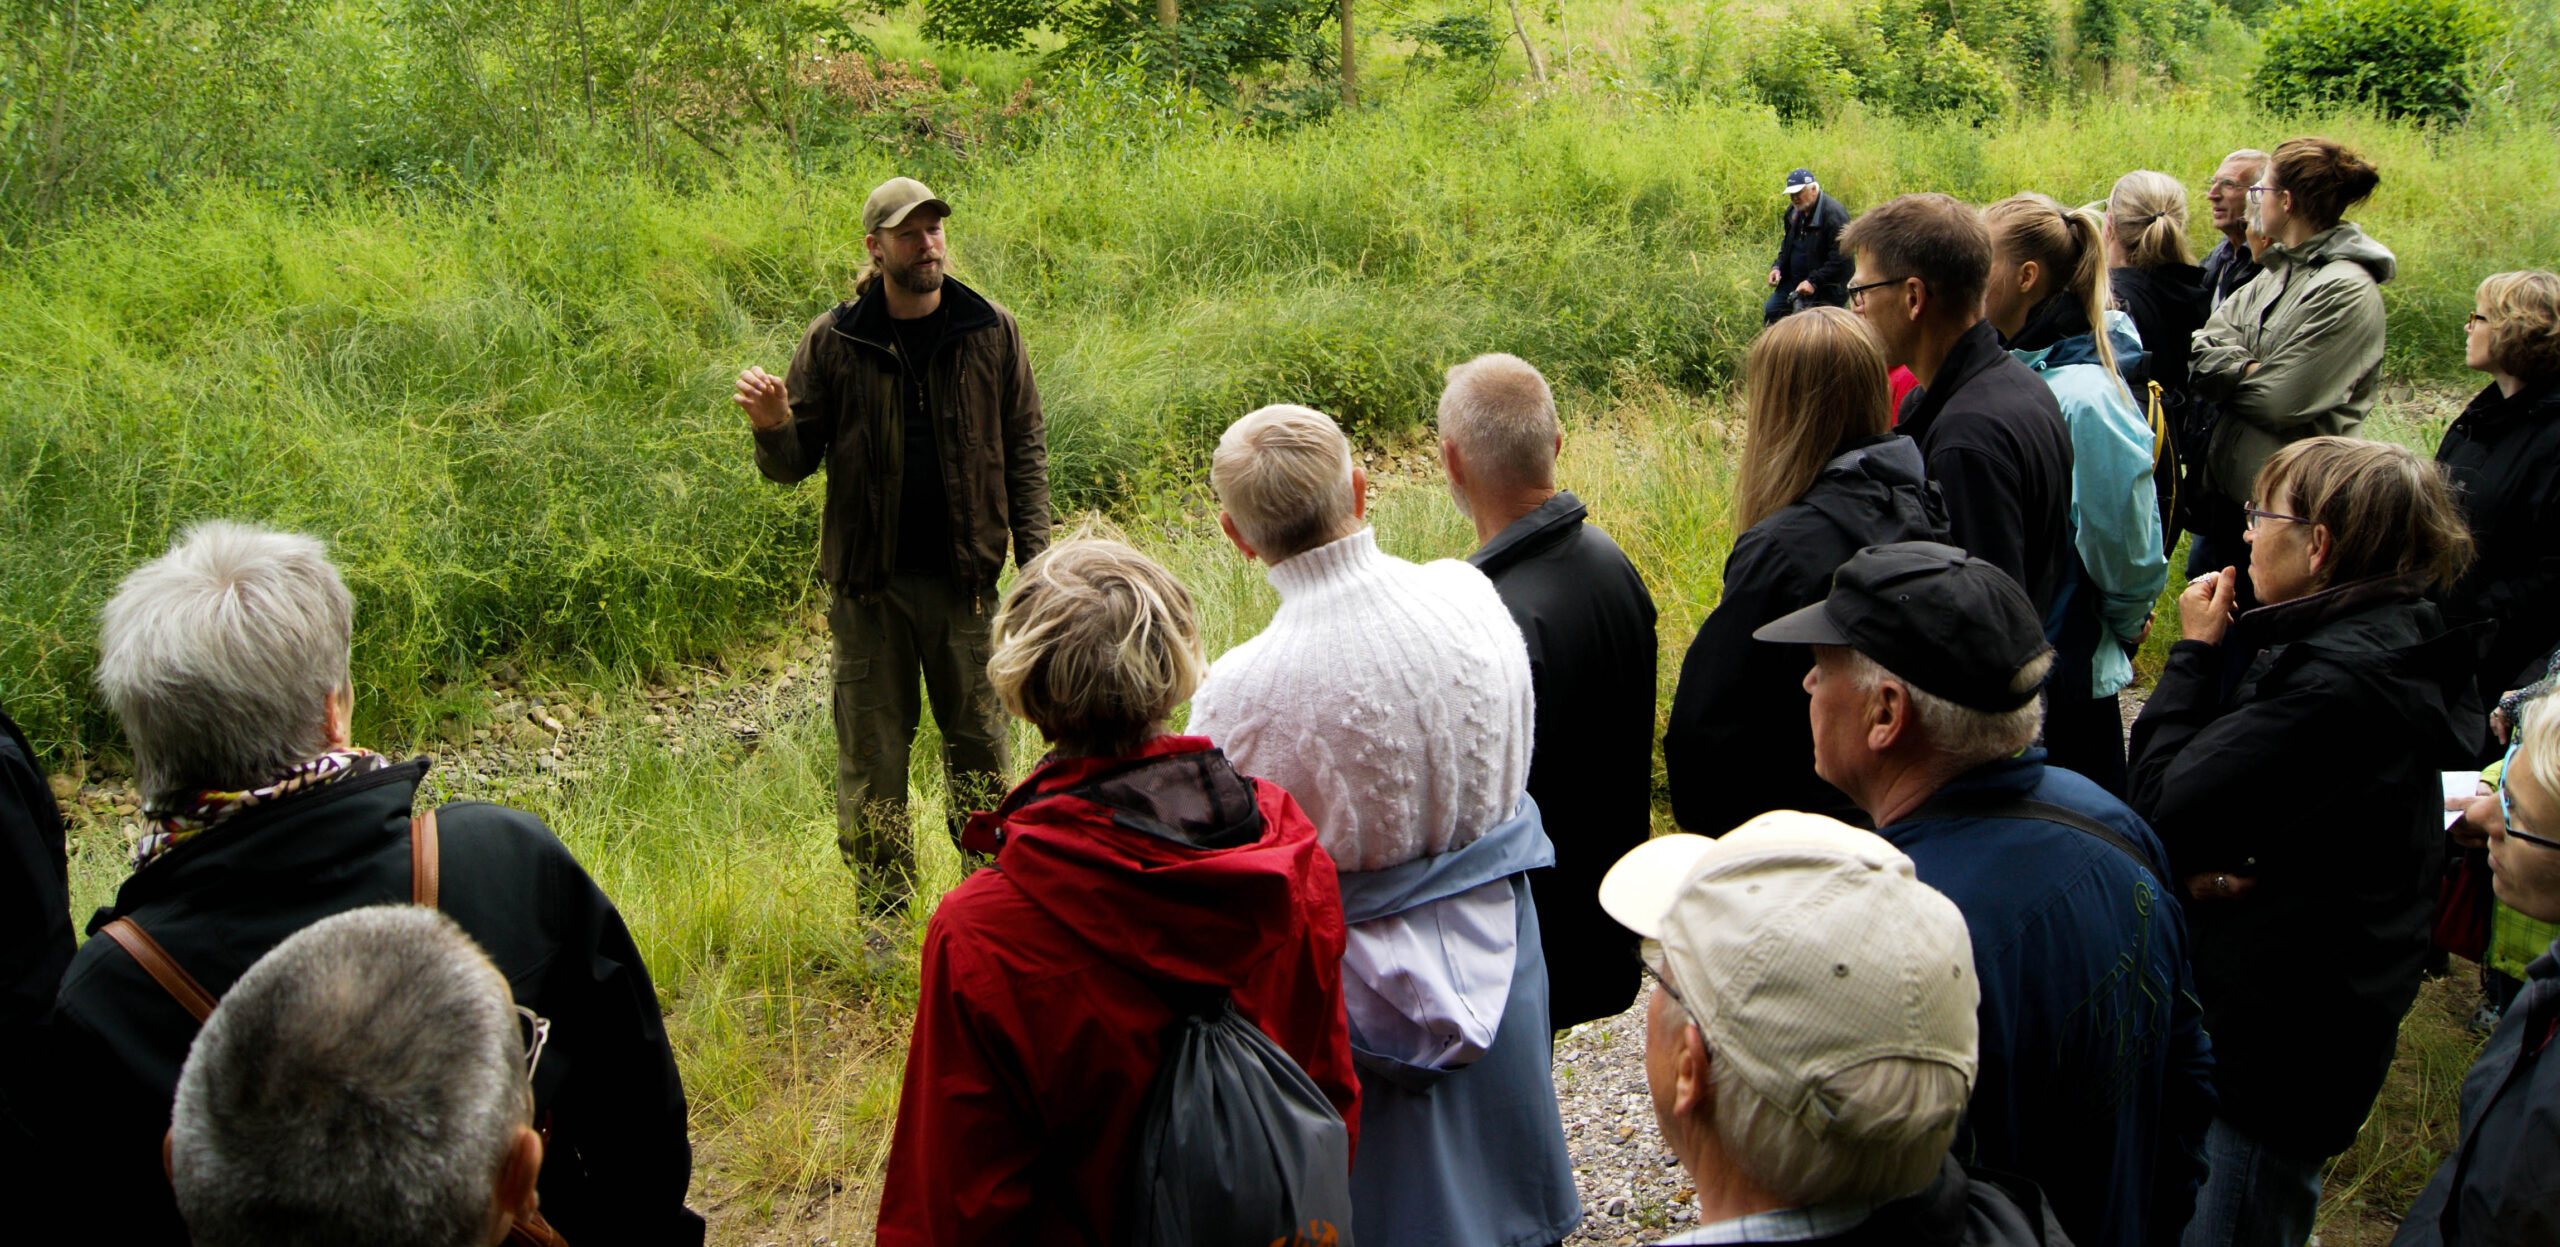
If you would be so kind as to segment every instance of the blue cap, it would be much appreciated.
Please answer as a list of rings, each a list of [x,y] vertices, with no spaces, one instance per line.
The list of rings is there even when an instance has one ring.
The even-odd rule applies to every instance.
[[[1815,184],[1816,180],[1811,170],[1804,168],[1797,168],[1789,174],[1786,185],[1786,193],[1793,194],[1807,186]]]

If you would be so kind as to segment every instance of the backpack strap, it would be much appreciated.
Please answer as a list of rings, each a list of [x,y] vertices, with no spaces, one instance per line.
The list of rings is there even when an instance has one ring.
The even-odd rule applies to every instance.
[[[2084,832],[2109,845],[2149,873],[2158,871],[2148,856],[2127,836],[2098,820],[2074,810],[2014,794],[1968,793],[1954,796],[1935,796],[1899,822],[1944,818],[2025,819],[2052,822]]]
[[[410,828],[412,879],[412,904],[432,909],[438,906],[440,874],[440,850],[435,809],[430,808],[412,817]]]
[[[105,926],[101,932],[114,940],[183,1008],[201,1025],[210,1015],[216,1004],[215,998],[193,979],[161,946],[130,918],[118,918]]]

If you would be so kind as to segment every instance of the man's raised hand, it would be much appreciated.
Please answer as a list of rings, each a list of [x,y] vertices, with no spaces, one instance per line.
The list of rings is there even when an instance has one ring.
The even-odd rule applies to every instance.
[[[776,430],[786,426],[790,420],[789,396],[785,383],[756,366],[751,366],[739,374],[733,399],[747,413],[753,428],[760,431]]]

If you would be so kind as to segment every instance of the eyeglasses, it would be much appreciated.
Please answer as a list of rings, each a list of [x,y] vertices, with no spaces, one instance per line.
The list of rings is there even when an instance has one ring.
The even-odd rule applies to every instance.
[[[2307,518],[2257,509],[2252,502],[2244,505],[2244,513],[2246,517],[2245,527],[2251,531],[2258,528],[2262,519],[2282,520],[2307,525],[2313,522]]]
[[[1636,960],[1646,977],[1652,979],[1684,1012],[1689,1010],[1686,1003],[1664,974],[1654,966],[1652,959],[1647,955],[1640,944],[1634,952]],[[1659,947],[1656,941],[1643,942]]]
[[[1911,279],[1907,277],[1896,277],[1850,286],[1845,291],[1848,302],[1853,308],[1862,305],[1866,291],[1889,285],[1893,285]]]
[[[537,1068],[551,1029],[551,1022],[521,1004],[513,1006],[521,1021],[527,1076],[529,1081]]]
[[[2281,189],[2270,185],[2251,185],[2246,188],[2247,196],[2253,199],[2260,198],[2265,193]]]
[[[2208,191],[2231,189],[2246,190],[2248,185],[2236,178],[2217,176],[2210,181]]]
[[[2505,824],[2505,835],[2543,848],[2560,851],[2560,842],[2520,830],[2511,796],[2515,761],[2521,739],[2510,744],[2501,768],[2499,794],[2502,817]]]

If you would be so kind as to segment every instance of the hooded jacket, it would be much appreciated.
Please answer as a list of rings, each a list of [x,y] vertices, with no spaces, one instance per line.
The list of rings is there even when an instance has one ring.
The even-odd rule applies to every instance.
[[[2207,456],[2212,487],[2234,502],[2248,502],[2258,470],[2277,449],[2312,435],[2354,435],[2376,399],[2387,327],[2379,286],[2396,274],[2395,256],[2352,223],[2340,223],[2292,247],[2272,245],[2261,258],[2265,270],[2218,306],[2193,343],[2191,389],[2220,405]]]
[[[1633,936],[1598,908],[1599,881],[1620,855],[1647,840],[1651,826],[1651,744],[1657,698],[1655,607],[1637,570],[1606,533],[1586,520],[1587,507],[1569,491],[1559,493],[1500,532],[1467,560],[1488,576],[1526,641],[1535,696],[1535,747],[1527,782],[1557,846],[1557,866],[1537,875],[1543,948],[1549,964],[1579,966],[1579,973],[1554,985],[1549,1030],[1622,1013],[1636,996],[1638,977]]]
[[[2197,266],[2173,262],[2152,269],[2118,268],[2110,270],[2110,285],[2118,307],[2132,318],[2136,333],[2148,353],[2140,366],[2124,372],[2139,397],[2145,382],[2157,381],[2173,403],[2182,402],[2188,386],[2188,369],[2193,337],[2211,315],[2205,275]]]
[[[2072,1247],[2039,1189],[2025,1179],[1959,1164],[1951,1156],[1943,1160],[1939,1174],[1920,1191],[1876,1208],[1862,1223],[1842,1233],[1807,1239],[1707,1237],[1697,1230],[1660,1241],[1659,1247],[1698,1243],[1781,1242],[1810,1247]]]
[[[2097,626],[2087,653],[2070,656],[2089,663],[2088,695],[2107,698],[2132,682],[2131,648],[2137,644],[2168,574],[2155,484],[2152,429],[2125,386],[2101,362],[2085,313],[2066,291],[2041,302],[2010,344],[2011,354],[2047,383],[2064,415],[2072,441],[2071,522],[2075,557],[2066,610],[2090,612]],[[2131,376],[2145,361],[2144,345],[2127,313],[2109,311],[2108,338],[2120,372]]]
[[[1820,193],[1811,209],[1797,209],[1791,202],[1782,212],[1782,246],[1771,266],[1781,273],[1780,294],[1791,293],[1800,282],[1812,282],[1816,292],[1806,301],[1837,306],[1845,301],[1845,289],[1856,258],[1840,250],[1839,237],[1851,219],[1844,206],[1827,193]]]
[[[2061,1224],[2081,1247],[2146,1247],[2174,1242],[2191,1215],[2211,1106],[2211,1071],[2221,1036],[2206,1037],[2175,896],[2161,875],[2165,857],[2151,831],[2131,809],[2074,771],[2047,765],[2044,750],[2031,749],[1960,775],[1880,835],[1912,858],[1919,880],[1946,895],[1965,916],[1980,987],[1980,1069],[1954,1153],[1961,1160],[2023,1175],[2044,1189]],[[2082,829],[2037,818],[1986,815],[1981,807],[2022,798],[2060,807],[2107,827],[2140,851],[2141,861]]]
[[[1546,1026],[1549,980],[1528,873],[1555,862],[1535,802],[1523,796],[1514,815],[1457,849],[1379,870],[1340,875],[1342,909],[1356,945],[1384,928],[1404,962],[1376,986],[1416,1022],[1499,1018],[1463,1064],[1415,1060],[1405,1024],[1394,1035],[1365,1033],[1355,1012],[1350,1040],[1360,1073],[1363,1144],[1353,1166],[1354,1229],[1361,1241],[1407,1247],[1545,1247],[1569,1236],[1582,1217],[1552,1078],[1553,1033]],[[1509,918],[1507,938],[1480,920],[1490,911]]]
[[[2492,696],[2536,682],[2546,673],[2542,658],[2560,644],[2560,377],[2549,376],[2505,396],[2494,383],[2483,389],[2447,431],[2435,457],[2449,471],[2475,542],[2475,559],[2445,599],[2448,616],[2458,622],[2491,621],[2498,625],[2481,672],[2482,694]]]
[[[93,938],[111,920],[129,916],[217,999],[264,953],[313,921],[358,907],[411,900],[410,817],[426,760],[395,764],[243,812],[180,845],[132,876],[94,917],[60,989],[52,1026],[61,1055],[59,1148],[78,1159],[56,1206],[78,1211],[97,1242],[182,1245],[188,1241],[158,1154],[181,1068],[199,1026],[113,939]],[[705,1224],[684,1205],[691,1165],[684,1094],[650,977],[618,913],[562,844],[531,815],[487,803],[461,801],[438,810],[442,910],[469,934],[508,980],[515,999],[552,1023],[534,1083],[536,1117],[550,1125],[538,1190],[544,1217],[571,1243],[700,1244]]]
[[[1764,518],[1737,537],[1723,567],[1721,599],[1697,632],[1684,657],[1662,745],[1674,817],[1687,830],[1713,837],[1773,808],[1821,812],[1858,826],[1868,825],[1865,814],[1813,771],[1813,748],[1802,682],[1813,661],[1810,646],[1778,646],[1752,640],[1753,630],[1826,597],[1838,567],[1866,546],[1913,540],[1946,541],[1949,521],[1938,488],[1928,481],[1919,449],[1910,438],[1890,434],[1848,441],[1837,449],[1802,497]]]
[[[42,1186],[33,1177],[42,1161],[36,1091],[50,1075],[36,1051],[40,1030],[75,948],[68,912],[67,848],[62,820],[47,780],[26,737],[5,713],[0,713],[0,1194],[19,1195],[21,1208],[40,1197]]]
[[[2242,614],[2221,646],[2179,641],[2131,734],[2131,797],[2167,845],[2173,881],[2217,871],[2256,879],[2243,896],[2186,902],[2196,980],[2216,1048],[2219,1115],[2261,1144],[2309,1161],[2347,1149],[2381,1086],[2428,954],[2444,850],[2441,771],[2466,768],[2482,747],[2486,714],[2472,677],[2482,639],[2479,628],[2448,630],[2415,581],[2376,577]]]
[[[1985,319],[1961,335],[1927,385],[1906,397],[1897,430],[1917,442],[1930,478],[1944,494],[1952,543],[2001,568],[2021,585],[2053,636],[2054,611],[2070,583],[2072,551],[2071,507],[2072,436],[2049,386],[2001,347],[1996,329]]]
[[[2509,1006],[2461,1088],[2459,1142],[2402,1221],[2391,1247],[2545,1247],[2560,1240],[2560,1176],[2551,1163],[2560,1153],[2560,1019],[2560,944],[2532,962],[2524,989]]]
[[[1175,1013],[1161,993],[1176,986],[1224,988],[1241,1014],[1277,1042],[1327,1094],[1359,1141],[1361,1108],[1340,987],[1344,929],[1333,864],[1295,800],[1278,786],[1239,775],[1206,738],[1162,736],[1125,759],[1049,758],[993,813],[972,815],[966,843],[996,857],[942,900],[924,936],[918,1006],[883,1187],[877,1241],[886,1244],[1117,1244],[1137,1131]]]
[[[755,461],[760,471],[779,484],[795,484],[823,466],[828,474],[817,570],[840,594],[859,595],[883,590],[895,565],[905,444],[903,414],[913,386],[925,385],[949,509],[953,579],[964,591],[992,590],[1010,544],[1017,566],[1026,564],[1048,545],[1050,523],[1044,423],[1024,341],[1012,314],[955,279],[945,278],[941,293],[949,321],[929,361],[907,360],[901,352],[879,285],[811,321],[785,375],[792,419],[779,429],[754,431]]]

